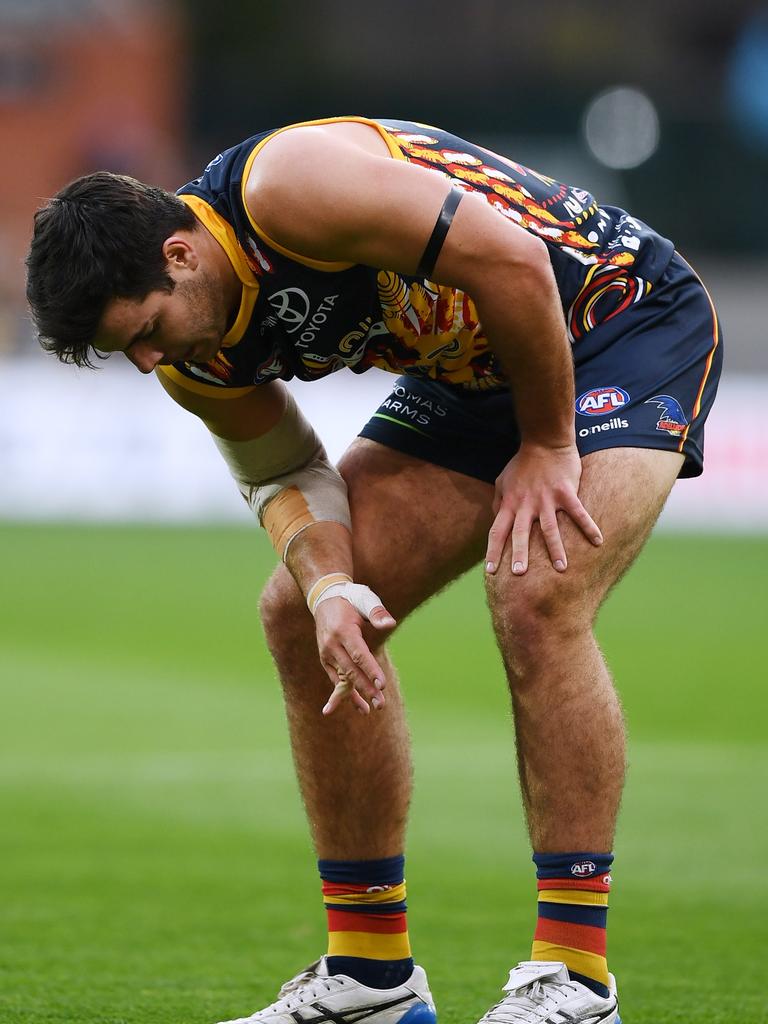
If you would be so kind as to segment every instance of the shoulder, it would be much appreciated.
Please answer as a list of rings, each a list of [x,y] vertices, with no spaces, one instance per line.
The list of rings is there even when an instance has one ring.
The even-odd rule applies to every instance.
[[[297,189],[333,188],[334,183],[363,172],[378,161],[391,159],[391,153],[383,135],[375,122],[358,119],[294,125],[282,129],[263,139],[255,146],[245,187],[246,198],[257,193],[281,198],[289,191],[295,198]]]
[[[322,261],[347,260],[347,256],[336,251],[337,243],[348,235],[347,222],[355,219],[361,194],[367,192],[378,165],[389,163],[363,145],[346,130],[350,125],[299,125],[283,131],[268,140],[256,153],[243,184],[242,197],[252,223],[258,224],[261,234],[291,251]],[[355,124],[365,133],[371,130]]]

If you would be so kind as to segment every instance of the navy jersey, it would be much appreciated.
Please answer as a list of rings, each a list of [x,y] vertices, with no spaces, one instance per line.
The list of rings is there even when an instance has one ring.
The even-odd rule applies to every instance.
[[[224,247],[243,286],[241,309],[216,358],[207,364],[179,363],[170,374],[181,384],[205,390],[249,388],[274,378],[312,380],[346,366],[358,373],[372,366],[478,390],[500,390],[508,385],[486,338],[473,299],[457,289],[382,268],[310,260],[281,246],[259,227],[258,212],[246,209],[243,190],[253,161],[267,141],[286,127],[258,134],[217,156],[199,177],[177,192]],[[664,271],[673,253],[673,244],[622,210],[600,206],[588,192],[569,186],[438,129],[416,123],[355,117],[306,122],[314,125],[354,120],[377,129],[393,156],[444,174],[457,187],[483,195],[498,212],[547,243],[571,339],[576,346],[595,325],[615,316],[646,295]]]

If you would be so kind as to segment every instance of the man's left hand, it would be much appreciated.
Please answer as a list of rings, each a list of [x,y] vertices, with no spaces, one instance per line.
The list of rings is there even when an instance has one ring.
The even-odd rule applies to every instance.
[[[486,557],[486,572],[495,573],[499,565],[503,550],[511,534],[512,542],[512,572],[519,576],[527,572],[530,535],[533,524],[539,522],[552,565],[559,572],[566,571],[567,559],[557,517],[558,510],[566,512],[591,543],[599,546],[603,540],[602,534],[578,498],[578,490],[581,473],[581,460],[575,445],[552,447],[524,442],[496,480],[494,507],[495,519],[490,531]]]

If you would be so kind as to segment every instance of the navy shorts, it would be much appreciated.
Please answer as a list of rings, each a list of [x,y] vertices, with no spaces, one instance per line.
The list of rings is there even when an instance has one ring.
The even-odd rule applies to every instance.
[[[677,253],[648,294],[622,312],[593,326],[574,346],[576,395],[575,422],[577,445],[581,456],[606,448],[635,447],[681,452],[684,456],[680,477],[699,476],[703,469],[704,424],[715,397],[722,364],[722,339],[715,309],[699,278]],[[509,392],[479,392],[414,376],[400,376],[390,394],[359,435],[421,459],[492,483],[519,447],[520,434]]]

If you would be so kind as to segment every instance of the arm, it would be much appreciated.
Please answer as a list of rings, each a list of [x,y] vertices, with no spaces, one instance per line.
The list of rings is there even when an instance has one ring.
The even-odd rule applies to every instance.
[[[435,267],[434,279],[473,295],[487,336],[509,377],[523,440],[520,451],[497,481],[497,518],[491,533],[487,560],[495,567],[514,521],[512,562],[525,572],[531,523],[539,519],[555,567],[565,569],[565,556],[556,516],[562,507],[595,544],[601,535],[577,497],[581,468],[573,428],[574,387],[571,355],[559,298],[545,243],[496,213],[481,195],[467,193],[461,201]],[[247,204],[269,235],[285,246],[313,259],[354,262],[414,274],[450,184],[434,172],[382,156],[368,147],[361,134],[361,145],[331,134],[333,126],[300,128],[285,132],[270,142],[254,162],[246,189]]]
[[[336,689],[327,707],[327,714],[347,695],[365,714],[371,709],[358,690],[369,694],[375,707],[383,706],[384,674],[362,638],[361,624],[364,618],[381,628],[391,628],[395,622],[368,588],[353,585],[350,522],[346,485],[337,470],[329,463],[321,442],[301,413],[289,392],[279,382],[263,385],[237,397],[198,394],[183,387],[162,369],[157,376],[170,397],[205,421],[242,494],[258,518],[301,589],[316,620],[321,661]]]

